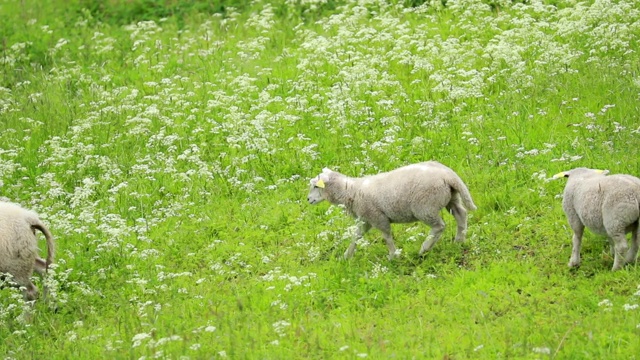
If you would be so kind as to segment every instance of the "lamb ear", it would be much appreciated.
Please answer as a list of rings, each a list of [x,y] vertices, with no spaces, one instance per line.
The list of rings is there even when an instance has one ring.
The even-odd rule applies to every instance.
[[[553,175],[552,179],[558,179],[564,177],[569,177],[569,171],[565,171],[563,172],[558,173],[554,175]]]
[[[610,171],[608,170],[593,170],[596,171],[598,173],[603,174],[601,175],[605,175],[609,174]]]
[[[326,167],[324,168],[323,169],[323,174],[329,174],[333,172],[332,170]]]
[[[323,173],[319,175],[318,176],[318,181],[316,181],[316,186],[322,189],[325,189],[323,188],[327,185],[325,183],[329,181],[329,174],[327,173]]]

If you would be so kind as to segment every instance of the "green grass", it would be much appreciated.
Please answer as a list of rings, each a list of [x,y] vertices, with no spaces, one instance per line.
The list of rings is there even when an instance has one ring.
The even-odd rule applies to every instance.
[[[633,359],[640,352],[639,274],[636,263],[614,273],[606,239],[586,232],[580,269],[567,269],[572,237],[560,205],[564,181],[545,181],[557,172],[581,166],[639,175],[640,8],[634,1],[536,2],[484,1],[388,2],[237,2],[107,1],[47,2],[0,0],[0,196],[36,210],[49,225],[58,242],[57,262],[49,277],[52,301],[26,305],[17,289],[0,289],[0,353],[4,359],[51,358],[260,358],[417,358]],[[433,158],[451,167],[465,180],[479,209],[470,214],[467,243],[454,243],[454,218],[445,213],[446,235],[423,259],[417,253],[429,227],[419,223],[392,226],[401,258],[388,262],[381,234],[373,229],[350,261],[341,260],[355,223],[336,206],[306,204],[308,180],[327,167],[358,177]]]

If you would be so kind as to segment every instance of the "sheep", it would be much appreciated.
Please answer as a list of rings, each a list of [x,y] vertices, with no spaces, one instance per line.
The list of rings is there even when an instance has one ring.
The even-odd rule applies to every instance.
[[[30,279],[34,270],[43,277],[54,260],[55,244],[51,233],[35,212],[23,208],[16,204],[8,202],[0,202],[0,273],[10,274],[17,285],[24,288],[24,296],[26,300],[36,300],[39,291]],[[42,232],[46,238],[47,250],[47,256],[46,260],[39,258],[38,251],[36,230]]]
[[[406,166],[387,172],[361,178],[352,178],[326,168],[316,177],[310,180],[310,188],[307,202],[314,205],[326,200],[335,205],[343,205],[347,212],[358,220],[359,225],[354,238],[344,254],[345,259],[351,258],[356,248],[356,244],[372,226],[381,231],[389,252],[388,259],[393,259],[397,252],[391,231],[390,223],[407,223],[422,221],[431,227],[430,233],[422,244],[419,254],[422,255],[431,249],[440,238],[446,226],[440,214],[441,209],[446,208],[451,211],[457,222],[457,233],[455,240],[462,243],[465,239],[467,230],[467,211],[464,206],[471,210],[477,209],[465,184],[453,170],[435,160]]]
[[[607,176],[608,171],[590,169],[586,168],[576,168],[571,170],[555,174],[553,178],[569,177],[563,193],[562,205],[573,234],[572,241],[573,247],[568,267],[575,267],[580,265],[580,251],[582,235],[585,227],[589,228],[594,233],[608,236],[611,252],[614,257],[612,271],[620,270],[626,263],[634,262],[639,249],[638,230],[638,225],[640,217],[640,179],[634,176],[621,174]],[[626,236],[631,231],[631,247],[628,248]]]

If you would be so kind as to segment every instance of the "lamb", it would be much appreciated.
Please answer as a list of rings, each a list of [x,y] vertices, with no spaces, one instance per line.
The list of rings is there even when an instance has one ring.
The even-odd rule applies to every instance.
[[[43,277],[54,258],[55,244],[51,233],[35,212],[23,208],[16,204],[7,202],[0,202],[0,273],[7,273],[11,275],[15,283],[24,288],[24,296],[26,300],[35,300],[39,294],[36,287],[31,281],[31,276],[34,270]],[[42,232],[46,238],[47,248],[47,257],[46,261],[38,256],[36,230]]]
[[[626,263],[634,262],[639,249],[638,230],[640,215],[640,179],[634,176],[621,174],[606,176],[608,171],[597,170],[585,168],[576,168],[569,171],[558,173],[553,178],[569,177],[563,195],[562,206],[573,232],[572,242],[573,246],[569,267],[580,266],[580,251],[582,235],[585,227],[589,228],[594,233],[608,236],[611,250],[614,260],[612,271],[620,270]],[[631,246],[629,249],[625,235],[631,231]]]
[[[453,170],[435,160],[406,166],[387,172],[361,178],[352,178],[326,168],[316,177],[311,179],[308,202],[313,205],[326,200],[335,205],[343,205],[348,213],[360,221],[354,238],[344,254],[345,259],[352,257],[357,243],[372,226],[381,230],[389,252],[388,259],[393,259],[397,252],[391,232],[391,223],[407,223],[421,221],[432,227],[430,233],[422,244],[419,254],[421,255],[430,250],[440,238],[446,225],[439,213],[445,207],[451,211],[457,222],[457,233],[455,240],[462,243],[465,239],[467,230],[467,209],[475,211],[476,207],[465,184]]]

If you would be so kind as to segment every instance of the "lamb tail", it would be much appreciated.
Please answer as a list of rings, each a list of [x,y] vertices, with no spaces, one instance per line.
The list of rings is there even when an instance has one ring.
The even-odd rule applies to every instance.
[[[54,260],[55,249],[55,245],[52,234],[46,226],[39,220],[32,222],[31,227],[38,230],[43,233],[46,239],[47,247],[47,251],[46,268],[48,268],[50,264],[52,264]]]
[[[467,187],[459,176],[456,175],[454,178],[450,179],[449,184],[453,190],[459,194],[461,198],[463,203],[467,209],[472,211],[477,209],[477,208],[473,201],[470,193]]]

